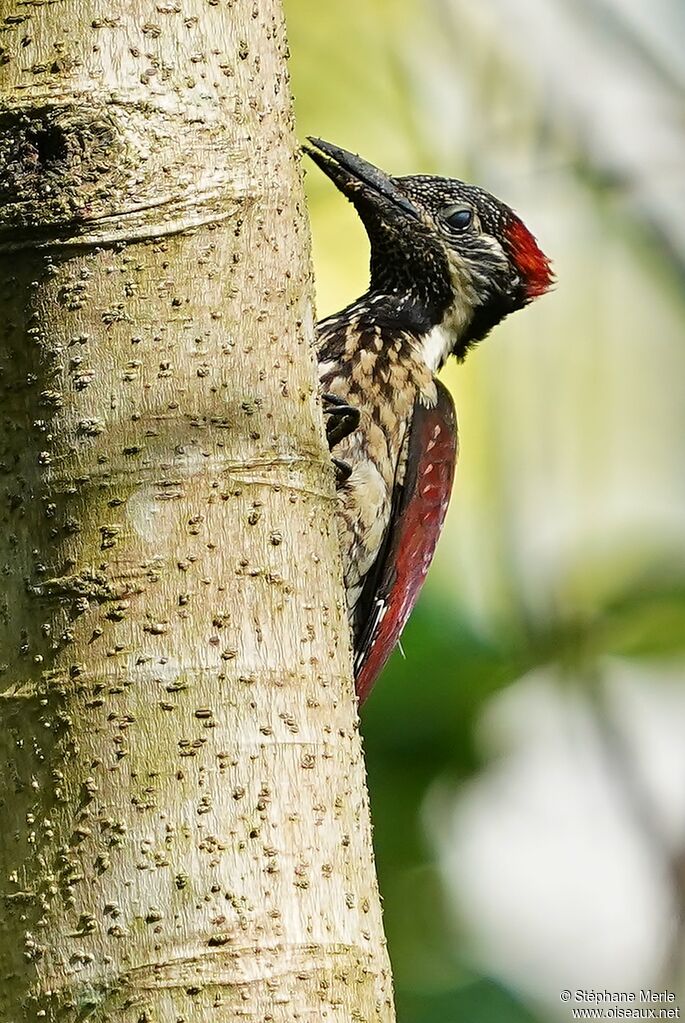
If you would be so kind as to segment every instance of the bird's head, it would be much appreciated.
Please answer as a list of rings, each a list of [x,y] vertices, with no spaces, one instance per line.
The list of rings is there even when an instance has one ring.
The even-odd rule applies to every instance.
[[[462,359],[470,346],[487,334],[501,319],[547,291],[553,282],[552,266],[525,225],[510,208],[483,189],[457,180],[425,175],[392,177],[350,152],[318,139],[311,139],[307,152],[356,208],[368,234],[371,250],[371,292],[396,296],[398,313],[413,318],[413,328],[424,336],[436,328],[444,335],[446,349],[438,363],[451,353]]]

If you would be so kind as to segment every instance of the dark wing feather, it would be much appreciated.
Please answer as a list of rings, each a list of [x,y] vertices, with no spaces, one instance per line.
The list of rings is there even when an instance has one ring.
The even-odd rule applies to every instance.
[[[356,690],[361,704],[365,699],[397,643],[422,588],[442,529],[451,493],[457,458],[457,424],[453,401],[445,386],[436,380],[437,404],[430,409],[417,400],[409,436],[404,482],[396,488],[391,516],[384,544],[363,591],[357,613],[362,624],[355,646],[355,668]]]

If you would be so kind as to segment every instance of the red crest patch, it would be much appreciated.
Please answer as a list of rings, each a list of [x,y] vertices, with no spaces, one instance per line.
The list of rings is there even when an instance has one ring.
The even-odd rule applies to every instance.
[[[550,261],[542,251],[533,235],[519,218],[514,216],[507,226],[505,234],[510,254],[522,278],[527,298],[532,299],[542,295],[548,290],[554,281],[554,277]]]

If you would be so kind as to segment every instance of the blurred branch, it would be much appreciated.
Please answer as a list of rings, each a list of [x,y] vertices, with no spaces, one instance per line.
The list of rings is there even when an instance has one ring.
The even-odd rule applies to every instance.
[[[465,36],[491,33],[496,62],[509,67],[508,88],[520,88],[523,102],[538,106],[532,113],[542,124],[549,123],[557,140],[569,127],[579,161],[587,164],[599,179],[610,184],[623,201],[626,214],[648,226],[660,240],[666,253],[685,274],[685,183],[682,170],[685,165],[685,136],[682,130],[683,109],[682,86],[666,49],[636,32],[635,24],[619,16],[615,0],[487,0],[476,13],[466,0],[441,0],[445,22],[462,45]],[[526,81],[533,84],[533,98],[526,94]],[[677,33],[678,15],[673,11],[673,31]],[[511,67],[521,69],[518,83],[511,71]],[[484,119],[493,112],[483,107]]]
[[[587,688],[598,729],[615,782],[626,798],[626,804],[637,826],[648,841],[656,856],[663,864],[671,885],[674,913],[674,927],[669,949],[664,958],[664,967],[656,987],[682,995],[681,982],[685,960],[685,847],[672,848],[658,823],[651,798],[644,784],[630,746],[616,721],[605,686],[595,669],[595,683]]]

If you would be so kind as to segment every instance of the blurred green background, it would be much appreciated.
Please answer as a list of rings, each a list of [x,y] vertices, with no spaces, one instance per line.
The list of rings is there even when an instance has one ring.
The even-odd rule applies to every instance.
[[[427,585],[402,642],[363,713],[378,866],[401,1023],[529,1023],[571,1019],[570,1008],[560,1002],[560,991],[669,989],[681,995],[685,954],[685,60],[685,6],[681,0],[381,0],[347,0],[346,4],[285,0],[299,133],[329,138],[395,173],[437,173],[479,182],[517,209],[556,264],[557,290],[501,325],[462,365],[445,369],[458,409],[462,450],[450,515]],[[306,181],[312,221],[319,315],[332,313],[366,289],[368,245],[352,209],[321,174],[309,166]]]

